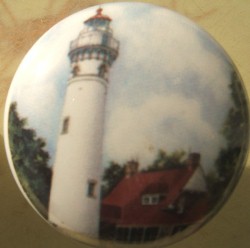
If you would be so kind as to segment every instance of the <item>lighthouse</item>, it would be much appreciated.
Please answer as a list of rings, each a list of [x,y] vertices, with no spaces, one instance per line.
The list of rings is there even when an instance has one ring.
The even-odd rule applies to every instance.
[[[109,82],[108,80],[110,68],[118,55],[119,43],[113,36],[113,32],[110,26],[111,18],[103,14],[100,7],[94,16],[91,17],[84,22],[84,27],[76,39],[71,42],[68,56],[69,55],[71,70],[71,74],[68,81],[61,121],[60,133],[58,139],[52,181],[48,217],[50,222],[59,227],[94,237],[98,237],[100,217],[100,198],[102,150],[105,106],[106,98]]]

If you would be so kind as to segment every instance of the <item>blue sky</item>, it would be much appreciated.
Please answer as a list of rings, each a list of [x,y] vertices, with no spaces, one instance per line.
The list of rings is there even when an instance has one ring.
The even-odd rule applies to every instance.
[[[115,38],[120,41],[120,48],[119,55],[110,72],[110,82],[107,99],[104,144],[104,164],[111,159],[121,163],[134,158],[139,159],[142,167],[150,163],[159,149],[163,149],[170,153],[178,148],[202,153],[202,163],[207,171],[212,167],[219,149],[225,145],[225,141],[219,133],[223,122],[232,104],[229,89],[231,66],[227,57],[209,36],[186,19],[173,12],[146,4],[123,3],[102,5],[104,14],[109,15],[113,20],[111,24]],[[96,7],[75,14],[65,19],[51,29],[34,45],[21,64],[14,78],[10,93],[9,101],[17,101],[20,115],[28,118],[30,127],[35,128],[38,134],[47,140],[49,150],[53,159],[56,147],[56,140],[67,80],[69,73],[69,61],[67,55],[70,41],[76,38],[83,27],[83,21],[95,14]]]

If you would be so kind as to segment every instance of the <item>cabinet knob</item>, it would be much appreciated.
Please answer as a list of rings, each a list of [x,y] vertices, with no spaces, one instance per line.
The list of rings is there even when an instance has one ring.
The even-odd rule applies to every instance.
[[[141,246],[148,245],[155,247],[171,244],[193,233],[216,214],[233,191],[245,165],[249,142],[249,120],[247,95],[238,71],[226,53],[206,32],[184,17],[167,9],[149,4],[129,2],[104,4],[83,10],[61,21],[43,35],[28,52],[15,74],[7,99],[5,113],[5,145],[10,167],[20,189],[34,209],[50,224],[63,233],[92,246],[107,247],[111,244],[117,247]]]

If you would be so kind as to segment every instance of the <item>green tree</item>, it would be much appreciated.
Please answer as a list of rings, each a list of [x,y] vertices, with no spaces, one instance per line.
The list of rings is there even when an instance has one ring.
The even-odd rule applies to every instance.
[[[172,154],[167,154],[164,150],[160,149],[155,159],[152,164],[147,167],[144,171],[157,171],[175,168],[179,168],[184,166],[182,162],[183,159],[186,154],[183,150],[177,150],[171,153]]]
[[[217,172],[217,176],[215,175],[208,175],[208,179],[211,194],[212,204],[215,204],[221,197],[225,189],[234,179],[238,177],[241,172],[242,165],[245,155],[247,147],[248,141],[248,113],[247,102],[244,91],[241,85],[240,79],[235,71],[232,71],[231,76],[231,84],[229,85],[231,93],[231,97],[233,101],[233,106],[230,108],[221,131],[227,142],[226,146],[222,148],[216,160],[215,164]]]
[[[49,153],[45,149],[46,144],[43,138],[37,137],[36,133],[33,129],[27,128],[27,119],[20,118],[17,110],[17,103],[12,103],[9,110],[9,141],[12,158],[16,171],[20,180],[21,185],[28,195],[31,201],[45,214],[48,206],[50,188],[51,178],[51,170],[48,166],[49,157]]]
[[[236,72],[234,70],[231,75],[231,85],[230,83],[231,96],[234,104],[229,111],[225,122],[222,131],[223,134],[227,140],[230,147],[240,147],[245,143],[247,139],[246,136],[248,128],[247,123],[248,125],[248,114],[247,101],[245,95],[245,94],[241,85],[241,82]]]
[[[239,162],[239,157],[242,151],[245,152],[248,139],[248,114],[246,98],[242,89],[240,80],[236,72],[233,70],[231,77],[231,82],[230,86],[231,92],[231,96],[234,104],[229,111],[223,127],[222,132],[227,141],[227,146],[223,149],[222,149],[216,162],[216,165],[220,179],[224,182],[225,186],[230,182],[235,172],[237,165],[240,166]]]
[[[124,176],[124,166],[122,166],[119,164],[113,161],[111,161],[109,166],[104,170],[103,178],[102,193],[102,198],[106,196],[120,181]]]

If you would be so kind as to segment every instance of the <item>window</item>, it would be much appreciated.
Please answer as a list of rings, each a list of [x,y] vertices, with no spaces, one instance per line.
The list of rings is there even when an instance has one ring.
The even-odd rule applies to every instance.
[[[144,241],[152,241],[156,240],[158,236],[159,228],[157,227],[150,227],[148,228],[147,228],[145,232]]]
[[[179,214],[183,214],[185,210],[186,206],[186,199],[185,195],[183,195],[178,199],[177,206],[177,213]]]
[[[96,186],[97,184],[96,180],[89,180],[88,183],[87,192],[87,196],[91,198],[95,198],[96,194],[95,193]]]
[[[74,54],[72,56],[72,62],[76,62],[77,60],[77,56],[78,55]]]
[[[124,228],[120,227],[116,229],[115,238],[117,241],[127,241],[129,234],[129,230],[128,228]]]
[[[146,194],[142,195],[141,201],[142,205],[156,205],[160,203],[162,201],[166,199],[166,194],[154,193],[156,194]]]
[[[69,117],[65,117],[63,121],[62,132],[62,134],[64,134],[68,133],[69,125],[69,121],[70,121]]]
[[[160,199],[160,195],[158,194],[146,194],[142,196],[142,205],[157,205],[159,203]]]
[[[108,46],[109,41],[109,37],[107,33],[103,33],[102,40],[102,45],[104,46]]]
[[[144,195],[143,197],[142,195],[142,205],[150,205],[150,197],[148,195]]]
[[[99,71],[98,72],[98,76],[102,78],[105,78],[105,76],[108,70],[108,66],[107,65],[103,63],[103,64],[100,65],[98,69]]]
[[[78,76],[80,70],[78,66],[74,66],[72,70],[72,76],[74,77]]]
[[[129,241],[133,243],[138,243],[142,241],[143,235],[143,230],[144,232],[143,228],[137,227],[139,228],[135,227],[131,229],[130,232],[130,239]]]

